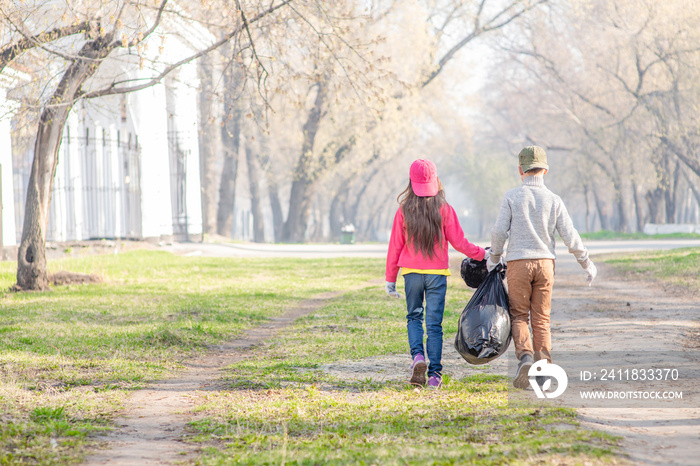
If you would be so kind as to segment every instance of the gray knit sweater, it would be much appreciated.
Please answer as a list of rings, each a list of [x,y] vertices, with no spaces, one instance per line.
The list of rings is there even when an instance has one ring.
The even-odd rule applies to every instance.
[[[507,251],[507,261],[526,259],[555,259],[555,232],[558,232],[570,252],[574,254],[581,266],[585,269],[590,265],[587,251],[560,197],[548,189],[544,184],[544,175],[527,176],[520,187],[508,191],[503,199],[497,219],[491,232],[491,255],[496,263],[504,251],[505,241],[509,240]]]

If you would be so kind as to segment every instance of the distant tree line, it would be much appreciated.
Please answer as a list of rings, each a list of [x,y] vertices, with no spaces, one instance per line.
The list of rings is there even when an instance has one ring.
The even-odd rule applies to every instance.
[[[343,225],[354,224],[359,239],[374,239],[390,226],[398,194],[407,183],[406,168],[413,158],[436,159],[443,180],[462,184],[471,225],[487,234],[504,191],[518,183],[515,156],[522,145],[539,144],[548,150],[552,169],[547,182],[566,199],[581,230],[638,231],[647,223],[697,222],[700,199],[700,134],[698,130],[700,6],[679,0],[658,3],[645,0],[391,0],[326,2],[306,0],[83,2],[80,8],[48,6],[43,1],[20,2],[0,2],[1,35],[0,66],[14,65],[32,74],[32,83],[24,88],[23,105],[38,110],[34,154],[18,263],[18,288],[46,288],[45,236],[52,183],[65,119],[76,101],[140,90],[157,83],[182,64],[197,60],[200,71],[200,159],[204,232],[229,236],[233,230],[237,185],[243,172],[251,208],[254,241],[267,237],[286,242],[338,240]],[[206,31],[212,38],[206,47],[173,63],[151,62],[144,50],[168,46],[158,27],[168,21]],[[138,79],[111,74],[110,59],[138,72]],[[476,80],[483,84],[470,94],[464,89]],[[187,35],[187,27],[169,34]]]
[[[550,2],[490,42],[494,63],[489,75],[486,101],[489,129],[482,135],[477,154],[492,150],[513,153],[522,145],[537,144],[547,148],[553,161],[552,182],[571,201],[566,203],[586,222],[578,227],[587,230],[641,231],[646,223],[699,223],[698,206],[700,202],[700,132],[698,108],[700,101],[700,8],[697,4],[677,0],[654,2],[639,0],[573,0]]]

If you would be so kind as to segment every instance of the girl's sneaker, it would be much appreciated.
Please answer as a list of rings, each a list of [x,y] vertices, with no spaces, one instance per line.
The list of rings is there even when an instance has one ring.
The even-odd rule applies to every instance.
[[[426,383],[426,377],[427,365],[424,356],[420,354],[415,356],[411,369],[411,376],[410,383],[413,385],[424,386]]]
[[[442,380],[440,376],[438,375],[434,375],[429,377],[429,379],[427,383],[427,387],[430,389],[440,389],[442,385]]]

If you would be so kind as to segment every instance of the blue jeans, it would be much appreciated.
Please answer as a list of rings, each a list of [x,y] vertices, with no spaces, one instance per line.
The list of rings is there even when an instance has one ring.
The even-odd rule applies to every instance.
[[[425,355],[423,343],[423,304],[425,299],[425,316],[427,339],[427,357],[429,361],[428,376],[441,375],[442,371],[441,359],[443,340],[442,322],[444,312],[447,283],[447,277],[443,275],[411,273],[404,275],[407,306],[407,327],[411,356],[414,357],[418,354]]]

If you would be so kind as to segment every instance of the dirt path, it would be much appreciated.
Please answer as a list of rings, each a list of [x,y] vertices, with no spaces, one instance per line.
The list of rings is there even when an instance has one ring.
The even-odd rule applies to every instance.
[[[628,352],[632,360],[651,360],[659,354],[662,361],[680,361],[683,367],[700,368],[700,333],[700,309],[697,298],[686,291],[667,289],[657,283],[623,280],[606,267],[599,267],[600,274],[592,288],[580,286],[583,279],[579,266],[572,261],[558,261],[556,289],[553,302],[552,329],[554,345],[565,350],[589,349]],[[670,408],[663,408],[664,404],[650,401],[639,408],[587,408],[578,410],[583,425],[624,437],[622,448],[634,464],[665,465],[700,465],[700,380],[696,375],[684,381],[679,387],[683,392],[683,401]]]
[[[602,264],[599,268],[599,275],[591,288],[585,286],[585,275],[578,264],[568,255],[557,260],[552,319],[554,358],[556,363],[557,352],[586,351],[612,352],[623,350],[630,353],[632,360],[664,353],[672,353],[683,360],[686,367],[691,364],[700,369],[700,309],[696,297],[664,289],[660,285],[647,282],[622,280]],[[661,408],[651,402],[643,408],[578,408],[582,425],[591,429],[602,430],[623,437],[622,451],[633,464],[664,465],[700,465],[700,377],[683,381],[684,402],[681,407]],[[346,379],[406,380],[410,361],[408,355],[388,355],[355,362],[351,361],[323,366],[323,370]],[[506,357],[499,358],[487,367],[470,366],[456,353],[452,341],[445,341],[443,352],[444,373],[456,379],[480,372],[513,375],[513,346]]]
[[[174,378],[162,381],[131,395],[123,417],[116,420],[116,429],[102,439],[107,448],[86,458],[84,465],[153,465],[172,464],[184,460],[193,454],[192,447],[182,441],[185,425],[192,417],[190,412],[196,391],[205,389],[218,378],[220,369],[237,361],[244,350],[271,338],[280,330],[298,318],[317,310],[340,293],[324,293],[303,301],[296,307],[265,324],[248,331],[239,339],[224,345],[212,347],[210,352],[188,363],[186,369]]]

